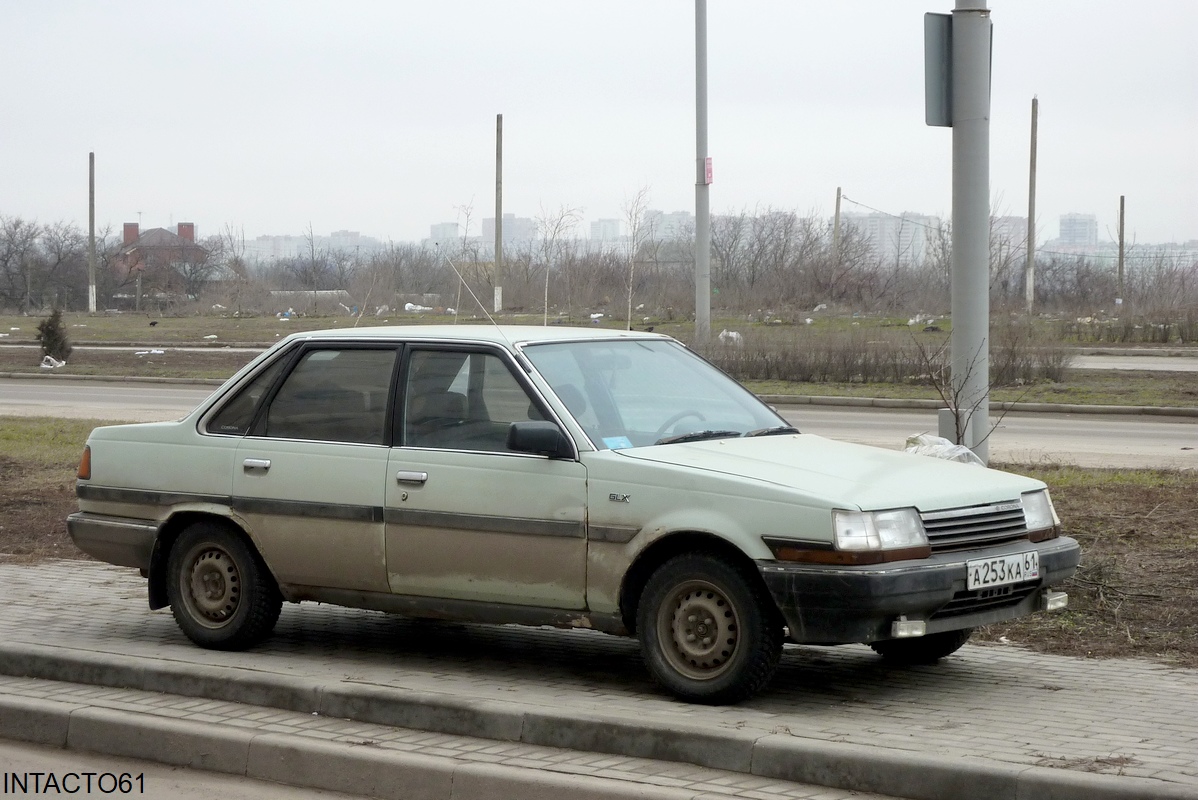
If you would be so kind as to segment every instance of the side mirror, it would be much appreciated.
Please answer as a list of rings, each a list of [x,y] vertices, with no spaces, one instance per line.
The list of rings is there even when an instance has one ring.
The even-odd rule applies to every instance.
[[[574,455],[572,444],[556,423],[549,421],[530,421],[513,422],[508,429],[506,444],[508,448],[515,451],[533,453],[560,459],[572,459]]]

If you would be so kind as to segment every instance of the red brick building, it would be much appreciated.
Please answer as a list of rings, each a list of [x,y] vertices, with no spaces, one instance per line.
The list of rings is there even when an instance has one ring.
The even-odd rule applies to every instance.
[[[195,224],[188,222],[180,222],[175,233],[163,228],[151,228],[141,233],[138,223],[125,223],[123,227],[123,246],[112,263],[118,285],[137,284],[139,296],[143,293],[161,300],[175,301],[194,297],[211,272],[211,252],[195,242]]]

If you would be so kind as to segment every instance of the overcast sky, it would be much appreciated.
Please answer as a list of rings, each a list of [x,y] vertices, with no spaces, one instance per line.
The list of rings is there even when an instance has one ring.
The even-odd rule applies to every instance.
[[[0,215],[87,225],[87,156],[96,153],[98,227],[140,219],[144,228],[194,220],[203,236],[233,225],[248,236],[348,229],[396,241],[427,238],[431,222],[464,221],[463,208],[472,206],[471,234],[494,212],[495,114],[504,114],[504,211],[529,218],[577,207],[585,221],[619,216],[631,197],[647,186],[650,208],[694,211],[695,116],[694,3],[687,0],[462,0],[363,2],[170,2],[0,0]],[[709,0],[709,149],[714,161],[713,213],[768,207],[832,216],[837,185],[854,201],[891,213],[908,211],[948,217],[951,206],[951,130],[923,124],[923,14],[952,11],[953,0],[824,0]],[[1198,240],[1198,3],[1194,0],[991,0],[994,35],[990,190],[995,214],[1027,215],[1030,100],[1039,95],[1038,233],[1041,241],[1055,237],[1063,212],[1097,214],[1100,238],[1115,234],[1119,195],[1127,195],[1127,236],[1141,243]]]

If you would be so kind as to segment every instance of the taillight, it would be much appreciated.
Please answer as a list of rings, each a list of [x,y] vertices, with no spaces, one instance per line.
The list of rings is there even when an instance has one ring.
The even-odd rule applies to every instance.
[[[81,480],[90,480],[91,476],[91,453],[89,445],[85,445],[77,473],[77,478]]]

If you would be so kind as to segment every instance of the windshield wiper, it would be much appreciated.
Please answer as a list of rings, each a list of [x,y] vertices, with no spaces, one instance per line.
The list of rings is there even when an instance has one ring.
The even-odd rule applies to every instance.
[[[654,445],[701,441],[705,440],[741,436],[740,432],[731,430],[704,430],[662,438],[656,441]]]
[[[777,435],[797,434],[801,431],[791,426],[775,426],[777,427],[762,428],[749,431],[742,435],[747,438],[751,437]]]

